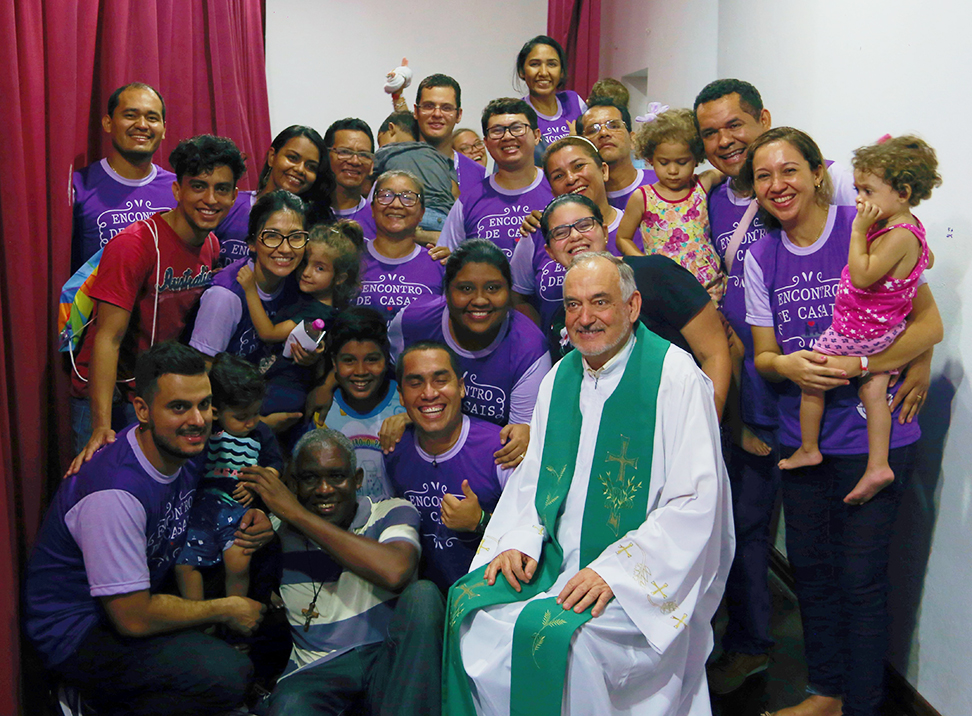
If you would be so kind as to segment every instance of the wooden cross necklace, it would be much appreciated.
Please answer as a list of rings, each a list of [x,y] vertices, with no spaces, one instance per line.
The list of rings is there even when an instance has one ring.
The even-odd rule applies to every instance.
[[[314,593],[311,601],[306,609],[301,609],[301,613],[305,616],[303,631],[308,633],[312,620],[321,616],[316,610],[316,601],[324,584],[323,580],[320,584],[315,586],[315,583],[312,578],[311,585]],[[310,551],[310,544],[305,536],[305,541],[308,551]]]

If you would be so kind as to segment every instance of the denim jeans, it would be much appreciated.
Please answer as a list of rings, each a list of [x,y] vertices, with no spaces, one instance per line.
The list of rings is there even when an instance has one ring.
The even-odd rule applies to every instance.
[[[434,716],[440,713],[442,643],[444,603],[441,593],[431,582],[423,580],[412,584],[400,595],[384,642],[358,647],[319,665],[306,668],[280,680],[269,700],[259,712],[275,716],[317,716],[348,713],[350,708],[364,700],[367,705],[365,713]]]
[[[138,716],[169,716],[173,714],[206,716],[233,708],[243,702],[252,672],[252,665],[246,656],[222,641],[193,630],[143,637],[122,637],[106,626],[99,625],[88,635],[74,654],[54,669],[69,683],[77,687],[96,709],[98,714]]]
[[[775,449],[767,456],[762,457],[747,452],[737,445],[731,444],[728,452],[727,469],[731,487],[736,546],[734,560],[727,579],[725,597],[728,615],[728,624],[722,643],[724,651],[756,655],[768,653],[774,644],[770,634],[771,598],[768,582],[770,531],[776,499],[780,486],[779,456],[774,431],[755,429],[756,435]]]
[[[843,697],[844,716],[874,716],[883,698],[884,664],[888,640],[889,617],[887,608],[889,544],[903,490],[903,483],[914,460],[914,444],[889,451],[889,462],[896,480],[864,505],[852,506],[842,502],[864,473],[868,455],[826,456],[820,465],[783,472],[783,494],[788,557],[794,573],[803,626],[810,693]],[[784,455],[792,454],[796,448],[785,448]]]
[[[446,212],[426,207],[422,220],[421,219],[419,226],[422,230],[441,232],[447,215]]]
[[[90,439],[92,431],[92,424],[90,402],[89,398],[77,398],[73,397],[70,399],[72,432],[74,451],[75,455],[82,451]],[[127,400],[123,400],[112,403],[111,425],[112,429],[117,432],[137,421],[133,404]]]

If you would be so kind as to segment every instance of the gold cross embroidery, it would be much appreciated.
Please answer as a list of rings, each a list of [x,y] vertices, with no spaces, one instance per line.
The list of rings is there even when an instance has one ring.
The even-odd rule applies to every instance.
[[[489,552],[490,548],[485,546],[485,540],[484,540],[480,542],[479,546],[478,546],[475,554],[479,554],[482,552]]]
[[[634,469],[637,469],[638,458],[630,459],[626,457],[626,453],[630,439],[621,435],[622,445],[621,455],[619,456],[609,452],[606,461],[614,461],[619,463],[619,469],[618,482],[623,484],[626,466],[630,466]]]
[[[652,581],[652,586],[656,588],[651,594],[652,595],[660,594],[662,598],[667,598],[667,595],[663,591],[663,589],[668,587],[669,585],[666,583],[660,586],[654,581]]]
[[[625,553],[626,557],[630,558],[632,556],[628,550],[633,546],[633,543],[629,543],[626,545],[620,545],[616,553],[617,554]]]
[[[685,625],[685,621],[687,618],[687,614],[683,614],[681,617],[677,617],[673,616],[672,617],[676,622],[675,628],[684,627]]]

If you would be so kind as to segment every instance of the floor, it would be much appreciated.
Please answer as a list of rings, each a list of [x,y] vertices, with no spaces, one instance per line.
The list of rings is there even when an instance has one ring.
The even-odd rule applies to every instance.
[[[769,666],[766,671],[752,677],[737,692],[721,697],[713,697],[713,716],[758,716],[766,710],[774,711],[783,707],[795,705],[804,699],[807,675],[803,654],[803,640],[799,612],[794,595],[782,581],[771,572],[770,576],[773,610],[771,621],[771,630],[776,643],[771,655]],[[712,659],[718,658],[720,651],[719,645],[727,620],[725,609],[721,607],[714,622],[716,649]]]

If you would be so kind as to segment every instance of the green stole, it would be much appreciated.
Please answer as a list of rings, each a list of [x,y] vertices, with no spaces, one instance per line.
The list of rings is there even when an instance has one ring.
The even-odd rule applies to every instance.
[[[581,568],[590,564],[611,544],[644,522],[647,509],[658,391],[664,357],[670,344],[638,324],[637,338],[620,382],[603,407],[591,471],[582,526],[580,553]],[[546,533],[536,573],[517,593],[500,573],[491,588],[485,583],[485,566],[460,578],[449,591],[443,657],[442,713],[451,716],[474,716],[475,710],[459,648],[459,633],[463,619],[474,610],[490,606],[525,601],[552,588],[562,568],[563,550],[556,539],[558,524],[573,477],[580,438],[582,419],[578,403],[584,370],[579,350],[564,356],[555,376],[534,505]],[[518,616],[514,629],[511,683],[511,715],[542,716],[560,714],[570,640],[574,631],[592,617],[590,607],[581,614],[564,610],[552,597],[530,601]]]

